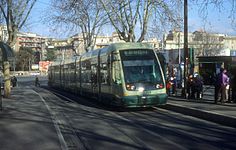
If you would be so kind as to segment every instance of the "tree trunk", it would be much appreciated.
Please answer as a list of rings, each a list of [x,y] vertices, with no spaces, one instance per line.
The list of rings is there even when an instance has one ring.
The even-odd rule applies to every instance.
[[[4,95],[6,98],[10,97],[11,87],[10,88],[11,82],[9,81],[11,81],[10,77],[10,73],[9,69],[10,71],[10,66],[8,61],[4,61],[3,66],[4,71],[3,69],[4,73]]]

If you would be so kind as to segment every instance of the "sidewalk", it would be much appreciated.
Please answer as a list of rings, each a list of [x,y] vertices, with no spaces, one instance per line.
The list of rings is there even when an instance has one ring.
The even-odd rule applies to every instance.
[[[3,98],[3,109],[0,113],[0,149],[3,150],[56,150],[61,149],[61,145],[50,114],[47,108],[42,100],[39,95],[35,92],[29,87],[16,87],[12,89],[11,98]]]
[[[225,103],[221,104],[220,102],[217,104],[214,103],[214,88],[209,86],[210,87],[205,87],[205,90],[203,94],[203,99],[198,100],[196,99],[186,99],[181,97],[181,92],[179,88],[176,96],[169,96],[168,102],[166,107],[164,108],[171,110],[188,115],[189,115],[203,119],[214,122],[224,125],[234,127],[236,128],[236,103]]]

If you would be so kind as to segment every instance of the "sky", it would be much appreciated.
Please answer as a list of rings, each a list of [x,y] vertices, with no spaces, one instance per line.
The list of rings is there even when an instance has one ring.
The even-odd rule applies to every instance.
[[[199,15],[199,11],[197,7],[189,2],[187,3],[189,4],[188,11],[188,30],[189,32],[193,32],[197,30],[205,30],[209,32],[219,33],[236,36],[236,26],[234,30],[232,24],[231,26],[231,21],[229,17],[230,12],[229,7],[230,9],[230,5],[226,3],[227,4],[223,5],[221,11],[219,11],[219,9],[212,7],[208,7],[207,15],[207,19],[205,20]],[[47,26],[45,22],[42,22],[42,18],[46,15],[47,15],[46,11],[50,4],[50,0],[38,0],[32,11],[26,28],[24,28],[24,32],[29,32],[36,33],[43,36],[58,38],[65,38],[71,36],[64,33],[64,31],[53,32],[51,28]],[[110,28],[108,32],[112,32],[112,28]]]

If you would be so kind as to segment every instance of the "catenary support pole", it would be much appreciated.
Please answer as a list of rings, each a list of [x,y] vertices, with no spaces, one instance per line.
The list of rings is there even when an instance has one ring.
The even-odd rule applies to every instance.
[[[189,58],[188,51],[188,0],[184,0],[184,88],[183,95],[186,99],[187,97],[187,83],[188,67],[188,63],[189,59],[188,56]]]

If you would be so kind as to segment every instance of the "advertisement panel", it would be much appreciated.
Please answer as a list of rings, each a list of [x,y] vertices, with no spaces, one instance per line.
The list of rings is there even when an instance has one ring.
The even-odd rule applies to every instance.
[[[48,61],[40,61],[39,64],[39,69],[42,73],[43,72],[47,73],[48,71],[49,64],[52,62]]]

